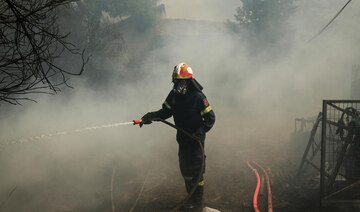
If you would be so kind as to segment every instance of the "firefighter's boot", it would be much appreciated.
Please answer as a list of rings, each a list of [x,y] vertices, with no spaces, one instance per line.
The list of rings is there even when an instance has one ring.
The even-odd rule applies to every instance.
[[[204,181],[202,181],[204,180],[200,181],[192,196],[190,197],[189,202],[193,205],[194,205],[195,208],[200,208],[201,210],[203,202],[204,186]]]
[[[204,189],[204,182],[202,179],[199,183],[198,187],[197,187],[192,195],[189,199],[183,206],[180,210],[183,211],[195,212],[203,210],[202,209],[202,205]],[[195,183],[193,178],[185,178],[185,183],[187,192],[190,193],[191,189],[195,186]]]

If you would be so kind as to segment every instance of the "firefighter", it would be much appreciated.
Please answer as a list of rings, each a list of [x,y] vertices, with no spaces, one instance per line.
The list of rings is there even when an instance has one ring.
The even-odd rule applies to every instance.
[[[144,124],[150,124],[152,120],[159,118],[164,120],[173,116],[174,121],[176,126],[188,132],[200,140],[204,147],[205,135],[212,127],[215,121],[215,115],[206,97],[202,91],[203,87],[195,80],[192,69],[185,63],[180,63],[174,67],[172,76],[173,88],[168,95],[160,110],[147,113],[142,117],[142,122],[140,123],[140,127]],[[178,153],[180,170],[185,182],[185,186],[188,194],[194,186],[200,174],[202,162],[202,155],[200,145],[195,141],[179,131],[177,131],[176,139],[178,143],[179,147]],[[205,167],[198,185],[198,186],[193,194],[188,201],[184,204],[183,209],[188,210],[196,210],[202,207],[202,203],[204,190],[204,182],[203,175],[205,171]]]

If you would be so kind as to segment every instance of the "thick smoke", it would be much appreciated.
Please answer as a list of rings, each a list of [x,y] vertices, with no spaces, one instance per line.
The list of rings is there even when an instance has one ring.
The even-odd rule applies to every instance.
[[[309,41],[336,13],[344,3],[339,1],[299,1],[295,12],[288,21],[289,37],[280,38],[292,42],[287,46],[273,46],[256,54],[249,53],[250,45],[241,36],[232,32],[225,27],[226,19],[233,20],[233,15],[240,2],[204,1],[173,1],[165,2],[169,19],[164,19],[158,27],[161,40],[133,70],[116,58],[108,59],[103,65],[109,75],[99,84],[81,79],[71,79],[70,84],[76,88],[51,96],[35,96],[38,103],[26,102],[21,106],[14,106],[1,115],[0,125],[2,142],[41,134],[105,124],[133,121],[147,112],[159,109],[171,88],[171,71],[178,62],[186,62],[193,68],[196,79],[205,87],[204,91],[217,116],[217,122],[207,138],[208,148],[214,151],[213,146],[232,143],[229,139],[244,146],[255,139],[260,146],[287,142],[292,131],[294,118],[315,116],[321,109],[323,99],[349,99],[351,66],[359,63],[360,54],[357,47],[360,42],[359,15],[360,3],[353,1],[331,26],[313,41]],[[182,190],[182,184],[177,162],[177,145],[174,137],[175,131],[159,123],[154,123],[141,129],[136,126],[126,126],[46,139],[28,143],[1,147],[0,152],[0,205],[4,211],[70,211],[105,211],[110,203],[109,185],[113,166],[117,169],[117,180],[125,183],[117,186],[130,189],[116,190],[118,199],[124,200],[123,204],[129,207],[134,199],[125,195],[139,187],[131,187],[132,183],[141,183],[150,164],[159,172],[164,173],[163,183],[177,183]],[[9,192],[17,186],[11,197],[7,199]],[[148,184],[155,185],[158,179],[154,178]],[[182,14],[191,14],[185,18]]]
[[[195,20],[206,20],[211,21],[222,22],[228,18],[232,18],[236,8],[241,5],[241,1],[237,0],[227,0],[226,3],[222,3],[216,0],[185,0],[181,1],[177,0],[178,1],[162,1],[165,5],[167,9],[167,18],[175,18]]]

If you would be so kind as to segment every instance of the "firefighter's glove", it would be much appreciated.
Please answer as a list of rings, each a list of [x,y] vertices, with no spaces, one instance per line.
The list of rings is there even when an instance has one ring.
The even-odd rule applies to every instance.
[[[192,134],[193,137],[198,140],[201,141],[201,140],[205,133],[203,129],[201,128],[199,128],[199,129],[195,131],[196,132]]]
[[[152,119],[154,118],[152,113],[150,112],[146,113],[141,119],[142,120],[139,125],[141,128],[143,124],[150,124],[152,123]]]

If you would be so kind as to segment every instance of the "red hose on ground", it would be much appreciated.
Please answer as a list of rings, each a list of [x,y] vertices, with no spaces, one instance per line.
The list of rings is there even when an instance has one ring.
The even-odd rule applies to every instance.
[[[247,161],[247,165],[251,168],[253,172],[254,171],[255,174],[257,179],[257,184],[253,198],[253,203],[254,211],[256,212],[260,212],[259,208],[258,210],[257,200],[260,188],[260,178],[259,174],[256,169],[251,166],[249,162],[250,161]]]
[[[254,161],[252,160],[253,163],[261,169],[262,169],[262,170],[265,175],[267,183],[268,199],[268,212],[273,212],[272,199],[272,197],[270,185],[270,181],[267,171],[260,165]]]

